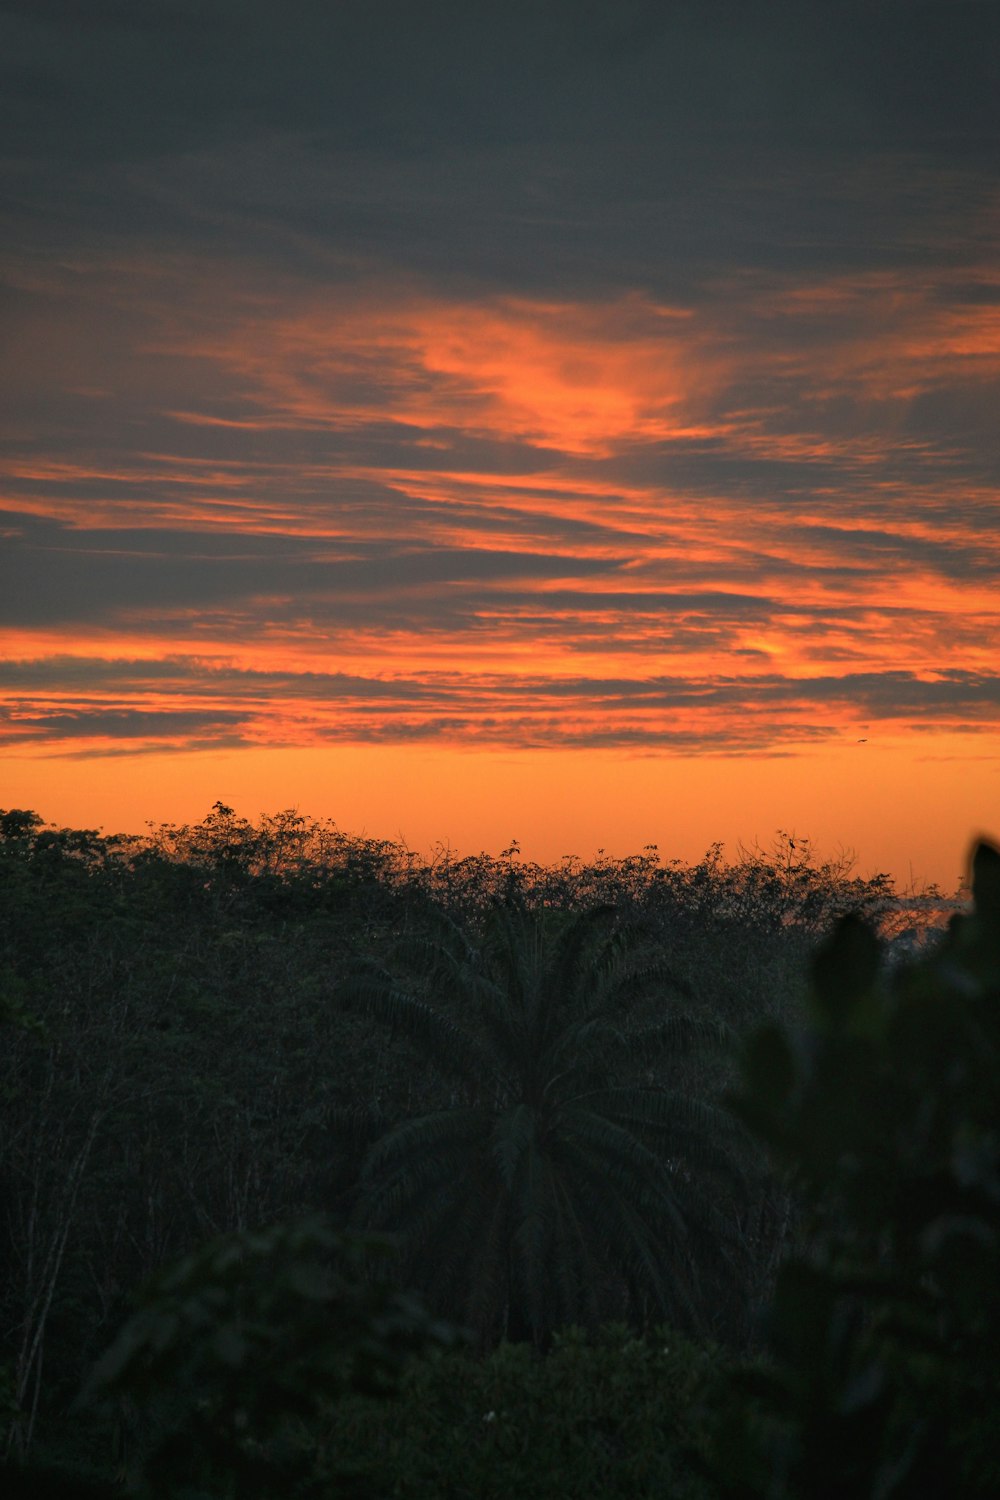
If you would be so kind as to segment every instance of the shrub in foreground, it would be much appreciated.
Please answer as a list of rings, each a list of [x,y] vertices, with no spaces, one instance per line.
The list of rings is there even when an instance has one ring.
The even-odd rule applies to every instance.
[[[1000,1173],[1000,852],[980,843],[973,860],[973,912],[954,918],[944,939],[925,958],[886,977],[881,971],[876,936],[857,917],[844,919],[814,960],[812,1014],[798,1036],[776,1025],[760,1029],[749,1044],[737,1110],[789,1172],[808,1213],[803,1248],[780,1271],[770,1317],[771,1374],[754,1382],[763,1402],[755,1425],[742,1414],[717,1441],[721,1487],[731,1495],[781,1497],[983,1497],[1000,1494],[1000,1435],[995,1421],[1000,1395]]]
[[[705,1500],[714,1492],[699,1475],[705,1459],[704,1412],[724,1384],[724,1357],[715,1348],[701,1348],[663,1328],[641,1339],[623,1325],[605,1325],[591,1337],[576,1328],[557,1334],[547,1355],[541,1357],[527,1344],[502,1343],[485,1359],[457,1351],[414,1361],[403,1380],[399,1398],[391,1404],[353,1396],[336,1405],[327,1432],[329,1474],[337,1479],[327,1492],[354,1497],[391,1496],[404,1500],[433,1500],[447,1496],[503,1500],[515,1495],[526,1500],[608,1500],[671,1496],[675,1500]]]

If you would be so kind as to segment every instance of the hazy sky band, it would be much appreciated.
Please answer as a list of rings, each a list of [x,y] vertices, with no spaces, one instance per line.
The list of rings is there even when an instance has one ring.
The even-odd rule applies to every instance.
[[[991,3],[406,5],[44,4],[3,5],[3,382],[0,744],[40,754],[383,741],[792,753],[803,744],[939,731],[997,749],[1000,529],[999,7]]]

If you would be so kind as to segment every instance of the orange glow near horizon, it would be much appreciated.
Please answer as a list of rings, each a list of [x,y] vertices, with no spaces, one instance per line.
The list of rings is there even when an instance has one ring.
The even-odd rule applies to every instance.
[[[716,842],[723,842],[725,857],[736,859],[740,845],[768,848],[781,831],[812,841],[819,862],[854,855],[856,874],[889,873],[900,891],[919,891],[932,881],[950,895],[962,880],[973,839],[987,836],[1000,844],[1000,771],[995,756],[977,757],[960,738],[948,738],[923,755],[909,743],[810,750],[796,756],[751,758],[630,756],[613,751],[464,750],[438,746],[345,746],[165,753],[142,756],[60,759],[56,776],[37,758],[11,757],[5,779],[5,805],[32,807],[57,826],[97,826],[105,832],[144,833],[149,823],[196,823],[220,799],[251,820],[291,805],[309,817],[330,817],[347,833],[402,842],[425,857],[444,845],[461,854],[499,852],[517,839],[524,859],[553,864],[569,854],[589,859],[601,851],[618,858],[655,843],[662,859],[694,863]]]

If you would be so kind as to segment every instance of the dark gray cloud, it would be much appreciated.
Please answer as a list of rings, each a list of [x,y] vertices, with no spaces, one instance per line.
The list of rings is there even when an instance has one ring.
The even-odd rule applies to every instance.
[[[188,737],[210,730],[228,729],[245,722],[245,715],[220,709],[203,712],[189,710],[84,709],[77,711],[18,717],[8,738],[11,743],[41,739],[105,737],[124,739],[146,739],[159,736],[166,743],[179,738],[186,745]]]
[[[978,143],[997,123],[990,59],[1000,34],[994,6],[941,0],[803,6],[788,0],[710,0],[667,7],[655,0],[549,0],[543,5],[514,0],[500,9],[429,0],[416,10],[405,0],[350,0],[334,6],[306,0],[276,8],[266,0],[152,1],[146,5],[9,0],[5,5],[9,107],[17,123],[58,135],[73,123],[79,155],[135,155],[240,126],[287,126],[330,131],[351,144],[414,154],[459,138],[476,142],[586,136],[641,139],[634,126],[647,120],[713,139],[741,128],[757,136],[855,143],[888,139]]]
[[[822,739],[852,737],[851,723],[920,728],[945,716],[968,734],[1000,725],[1000,676],[955,669],[930,678],[894,669],[792,678],[773,672],[708,676],[696,681],[678,676],[520,676],[483,672],[425,672],[422,677],[372,677],[315,671],[253,670],[187,658],[156,661],[50,658],[0,663],[0,687],[7,690],[7,707],[0,714],[0,742],[10,746],[45,745],[73,755],[76,741],[126,742],[182,750],[219,744],[311,744],[362,738],[374,744],[448,738],[483,744],[705,748],[721,753],[778,752]]]
[[[260,536],[97,530],[71,533],[57,523],[20,522],[29,537],[7,534],[0,623],[28,625],[120,620],[140,610],[143,618],[134,628],[155,630],[176,611],[259,608],[262,616],[336,615],[339,611],[379,613],[378,598],[387,594],[392,602],[413,593],[418,615],[420,594],[444,586],[476,584],[482,588],[521,580],[602,575],[615,571],[618,563],[568,555],[450,547],[393,546],[383,542],[339,548],[335,539],[276,538],[271,546]]]
[[[53,689],[130,691],[171,686],[186,694],[217,694],[223,690],[228,697],[263,699],[294,696],[333,700],[349,697],[371,699],[390,698],[402,702],[419,702],[432,698],[442,700],[455,696],[456,688],[397,677],[389,680],[338,673],[308,671],[268,671],[222,666],[187,657],[124,660],[62,655],[43,659],[0,662],[0,685],[43,695]]]
[[[803,5],[791,0],[709,0],[683,5],[567,0],[487,6],[354,0],[280,6],[226,0],[195,6],[152,0],[141,6],[50,4],[7,4],[0,76],[9,211],[34,223],[33,241],[100,234],[189,243],[310,272],[380,259],[433,276],[527,286],[646,285],[681,296],[704,297],[706,280],[733,263],[779,267],[897,264],[901,241],[914,257],[937,238],[956,240],[1000,154],[1000,113],[993,64],[1000,42],[997,7],[951,0]],[[966,188],[942,200],[940,173],[962,166]]]
[[[942,577],[1000,583],[1000,554],[991,536],[954,542],[935,534],[914,535],[905,530],[890,531],[873,527],[825,526],[811,522],[798,530],[802,540],[826,547],[839,563],[838,572],[845,567],[884,569],[887,563],[910,571],[918,567]],[[908,522],[904,513],[900,518],[903,526]]]

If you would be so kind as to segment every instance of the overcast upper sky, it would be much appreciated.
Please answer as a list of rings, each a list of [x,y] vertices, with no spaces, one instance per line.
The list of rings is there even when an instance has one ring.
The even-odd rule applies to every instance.
[[[8,0],[0,5],[0,326],[3,338],[0,551],[0,745],[20,759],[312,746],[408,744],[761,756],[886,736],[923,754],[936,734],[995,764],[1000,715],[1000,7],[996,0],[659,0],[266,3],[262,0]]]

